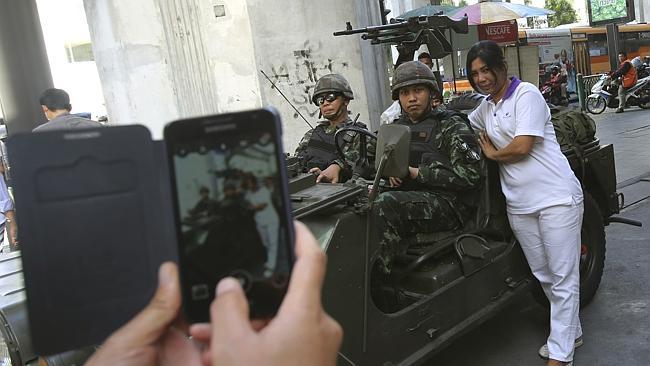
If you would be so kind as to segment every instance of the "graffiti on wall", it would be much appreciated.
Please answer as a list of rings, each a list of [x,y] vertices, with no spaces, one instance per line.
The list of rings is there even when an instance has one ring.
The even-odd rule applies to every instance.
[[[292,56],[289,60],[272,63],[268,74],[271,79],[300,112],[305,117],[317,118],[319,109],[311,103],[311,97],[316,83],[319,78],[327,74],[334,73],[343,73],[349,67],[349,63],[346,61],[335,60],[326,56],[321,42],[313,42],[308,40],[303,44],[301,49],[294,50]],[[300,118],[299,113],[294,113],[293,118]]]

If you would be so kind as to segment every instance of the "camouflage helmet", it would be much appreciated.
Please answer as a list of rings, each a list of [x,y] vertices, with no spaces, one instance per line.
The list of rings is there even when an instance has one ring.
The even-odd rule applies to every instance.
[[[431,69],[423,63],[419,61],[410,61],[402,64],[396,69],[393,77],[392,92],[392,100],[399,100],[399,90],[404,87],[423,84],[428,86],[431,91],[438,91],[439,89],[436,79]]]
[[[312,102],[317,105],[316,98],[320,95],[326,93],[342,93],[345,98],[352,100],[354,97],[352,90],[349,83],[342,75],[338,74],[329,74],[323,76],[317,81],[312,98]]]

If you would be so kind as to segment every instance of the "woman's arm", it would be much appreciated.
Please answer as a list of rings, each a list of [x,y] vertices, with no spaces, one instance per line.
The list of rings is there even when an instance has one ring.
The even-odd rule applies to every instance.
[[[480,132],[479,143],[484,154],[489,159],[501,163],[515,163],[523,159],[529,155],[535,142],[536,136],[521,135],[514,138],[512,142],[502,149],[497,149],[493,144],[485,132]]]

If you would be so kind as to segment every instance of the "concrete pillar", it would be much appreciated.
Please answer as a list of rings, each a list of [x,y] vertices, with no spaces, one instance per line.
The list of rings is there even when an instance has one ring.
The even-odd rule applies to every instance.
[[[93,48],[111,123],[119,124],[140,123],[147,125],[155,138],[161,138],[164,125],[168,122],[176,119],[219,112],[217,85],[215,64],[212,63],[209,44],[219,40],[208,37],[206,19],[212,19],[213,9],[210,1],[190,0],[186,1],[176,0],[83,0],[93,43]]]
[[[46,120],[38,101],[40,95],[45,89],[53,87],[53,83],[48,62],[36,5],[34,0],[0,0],[0,102],[9,133],[30,131],[37,125]]]
[[[371,131],[377,131],[380,123],[379,118],[383,111],[392,104],[388,74],[389,62],[390,48],[386,45],[371,45],[369,41],[361,41],[361,53],[365,86],[367,97],[368,108],[370,119],[366,122]],[[358,24],[361,26],[370,26],[381,25],[381,10],[378,2],[369,2],[362,0],[357,0],[356,3]]]

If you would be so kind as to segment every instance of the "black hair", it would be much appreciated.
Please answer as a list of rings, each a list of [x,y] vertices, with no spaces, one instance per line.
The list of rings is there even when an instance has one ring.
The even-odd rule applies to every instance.
[[[72,108],[70,102],[70,98],[67,92],[61,89],[51,88],[44,91],[41,95],[39,99],[40,105],[46,106],[50,111],[65,110],[70,111]]]
[[[418,55],[418,60],[425,58],[427,58],[432,59],[432,58],[430,54],[426,52],[423,52]]]
[[[466,60],[466,69],[469,76],[469,82],[475,90],[479,90],[477,86],[474,84],[471,67],[473,61],[479,58],[486,64],[489,70],[493,73],[497,70],[501,70],[507,72],[507,64],[500,46],[495,41],[485,40],[474,44],[468,52]]]
[[[623,56],[627,58],[627,53],[624,51],[620,51],[619,50],[618,55],[622,55],[620,54],[625,55]]]
[[[437,88],[429,88],[431,92],[431,98],[434,99],[439,99],[442,103],[444,100],[444,99],[441,91]]]

